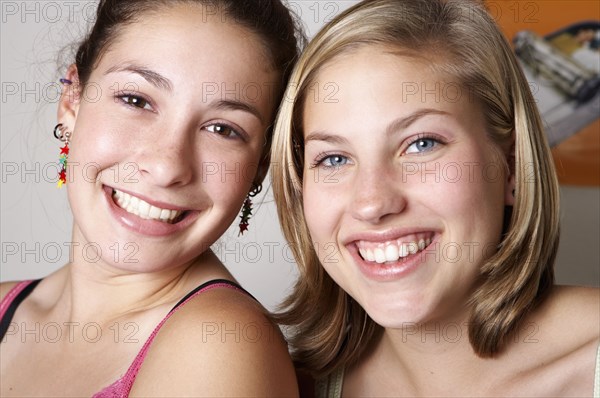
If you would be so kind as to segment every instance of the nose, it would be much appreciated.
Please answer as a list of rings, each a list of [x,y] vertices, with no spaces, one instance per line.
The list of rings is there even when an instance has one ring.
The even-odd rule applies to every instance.
[[[365,168],[358,170],[353,186],[352,191],[351,212],[354,218],[361,221],[373,224],[381,223],[391,216],[398,214],[404,211],[407,205],[406,196],[401,187],[402,184],[401,175],[395,172],[393,166],[387,165],[380,165],[375,167]]]
[[[142,150],[138,165],[141,176],[149,182],[154,185],[162,187],[168,187],[187,184],[192,180],[194,173],[194,163],[195,163],[193,146],[190,137],[194,135],[188,133],[188,128],[184,127],[178,128],[172,125],[164,130],[163,128],[161,134],[152,135],[147,144]]]

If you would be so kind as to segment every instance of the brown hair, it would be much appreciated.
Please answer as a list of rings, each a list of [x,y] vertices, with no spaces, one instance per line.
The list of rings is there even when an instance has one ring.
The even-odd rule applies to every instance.
[[[292,67],[299,54],[299,43],[303,43],[304,37],[298,25],[287,8],[279,0],[255,0],[251,1],[227,0],[101,0],[98,5],[95,22],[87,37],[79,45],[75,58],[81,84],[86,83],[93,69],[105,50],[116,37],[123,26],[135,22],[142,14],[179,3],[188,3],[202,5],[207,16],[213,14],[218,14],[225,18],[248,28],[254,32],[264,41],[265,49],[269,52],[275,69],[282,72],[282,83],[286,82]]]
[[[361,2],[340,15],[327,25],[309,45],[295,67],[276,124],[271,158],[277,167],[272,169],[273,190],[283,231],[290,243],[301,274],[292,293],[283,304],[285,311],[278,316],[279,322],[294,327],[291,342],[294,357],[299,367],[320,377],[356,361],[381,328],[372,321],[361,307],[332,280],[319,263],[304,217],[302,195],[303,148],[302,113],[305,94],[321,68],[339,55],[363,45],[383,45],[434,59],[435,67],[457,78],[463,87],[469,88],[482,106],[491,140],[501,147],[510,147],[514,139],[514,159],[506,164],[515,175],[516,195],[514,208],[506,211],[508,220],[500,247],[481,267],[480,283],[471,296],[472,311],[469,326],[469,338],[474,351],[485,358],[500,352],[507,337],[518,328],[525,314],[542,301],[554,282],[553,264],[558,244],[558,183],[539,115],[528,84],[508,43],[492,18],[480,2],[461,0],[375,0]]]

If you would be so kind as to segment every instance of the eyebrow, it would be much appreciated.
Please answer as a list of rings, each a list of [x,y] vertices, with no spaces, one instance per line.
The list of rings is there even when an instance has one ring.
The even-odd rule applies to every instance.
[[[317,131],[309,134],[304,140],[305,144],[311,141],[320,141],[327,142],[333,144],[345,144],[349,141],[344,137],[338,135],[330,134],[321,131]]]
[[[165,89],[170,92],[173,91],[173,85],[171,81],[157,72],[151,70],[147,68],[131,64],[125,64],[121,65],[117,65],[110,68],[105,72],[105,75],[118,72],[125,72],[138,74],[155,87]],[[226,110],[238,110],[247,112],[257,117],[263,125],[265,120],[257,108],[247,103],[237,100],[221,100],[212,105],[217,109]]]
[[[105,75],[118,72],[125,72],[137,74],[144,78],[147,82],[160,89],[164,89],[170,92],[173,90],[173,85],[171,81],[167,78],[163,76],[159,73],[144,67],[131,64],[123,64],[121,65],[117,65],[110,68],[105,72]]]
[[[257,108],[247,103],[237,100],[220,100],[213,104],[215,109],[222,110],[237,110],[246,112],[251,114],[258,118],[260,122],[264,124],[265,122],[263,117]]]
[[[449,115],[449,113],[444,111],[439,110],[430,108],[426,108],[424,109],[420,109],[412,113],[407,116],[397,119],[390,123],[386,129],[386,134],[390,135],[397,131],[406,129],[407,128],[418,120],[426,116],[431,115]]]
[[[386,128],[385,135],[390,135],[397,131],[405,129],[418,120],[429,115],[448,115],[450,113],[439,110],[428,108],[424,109],[420,109],[407,116],[392,121]],[[305,139],[305,143],[312,141],[322,141],[334,144],[343,144],[349,142],[346,138],[341,136],[320,131],[316,131],[309,134]]]

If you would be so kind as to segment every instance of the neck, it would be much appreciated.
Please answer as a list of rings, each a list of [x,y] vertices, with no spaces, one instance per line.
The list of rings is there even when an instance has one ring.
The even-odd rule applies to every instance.
[[[438,321],[431,321],[426,323],[409,325],[401,329],[385,329],[377,351],[384,359],[382,365],[393,369],[389,374],[403,375],[402,380],[406,387],[410,386],[413,394],[420,396],[442,394],[444,390],[449,391],[464,391],[465,386],[475,384],[482,379],[490,360],[479,358],[470,345],[468,333],[468,313],[452,320]]]
[[[212,252],[208,251],[196,259],[180,266],[152,272],[124,272],[99,263],[91,264],[76,259],[49,277],[55,280],[54,293],[49,301],[52,313],[57,311],[56,315],[70,322],[81,322],[92,321],[98,323],[109,323],[124,316],[131,317],[138,313],[165,305],[173,305],[184,295],[210,275],[205,268],[216,270],[214,267],[204,266],[205,262],[214,263],[216,258]],[[203,263],[203,267],[198,267],[199,263]]]

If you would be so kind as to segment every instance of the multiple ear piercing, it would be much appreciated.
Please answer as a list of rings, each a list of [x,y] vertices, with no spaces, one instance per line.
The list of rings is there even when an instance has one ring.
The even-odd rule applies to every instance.
[[[57,182],[58,188],[61,188],[66,182],[66,178],[67,162],[69,151],[69,140],[71,136],[71,132],[67,130],[65,126],[61,122],[55,126],[53,133],[56,138],[65,143],[60,149],[59,163],[61,167],[59,174],[59,178]]]
[[[66,178],[67,162],[69,151],[69,141],[71,136],[71,132],[61,123],[60,123],[55,126],[53,131],[54,137],[60,141],[64,142],[64,146],[60,148],[59,163],[61,167],[59,174],[59,178],[57,182],[57,187],[60,188],[66,183]],[[59,83],[66,85],[71,85],[72,81],[65,78],[61,78]]]

